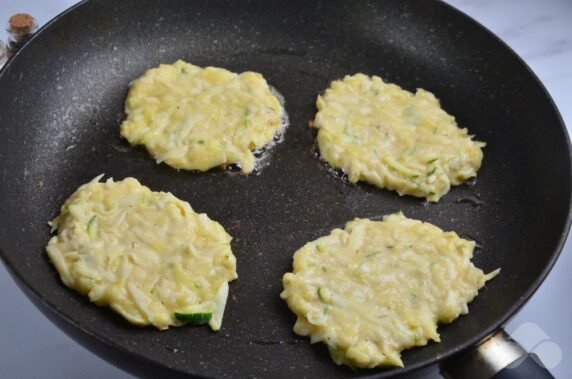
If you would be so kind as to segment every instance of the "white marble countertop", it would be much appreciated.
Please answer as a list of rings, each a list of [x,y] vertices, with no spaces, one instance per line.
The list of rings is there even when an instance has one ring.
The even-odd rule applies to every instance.
[[[572,0],[446,0],[451,4],[473,17],[498,35],[522,57],[540,78],[554,99],[568,127],[572,133],[572,98],[570,94],[572,83]],[[131,376],[105,362],[84,349],[53,326],[27,299],[17,287],[4,268],[0,264],[0,304],[4,304],[0,313],[0,376],[4,378],[108,378],[130,378]],[[526,348],[537,353],[557,378],[568,378],[572,372],[572,306],[567,298],[572,285],[572,276],[566,272],[572,268],[572,239],[569,238],[558,263],[535,295],[508,325],[507,329]],[[33,14],[41,25],[77,1],[72,0],[5,0],[0,6],[0,25],[16,12],[27,12]]]

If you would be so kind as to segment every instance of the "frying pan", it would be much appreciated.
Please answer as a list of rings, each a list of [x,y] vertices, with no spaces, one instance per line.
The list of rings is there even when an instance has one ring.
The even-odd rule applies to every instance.
[[[34,303],[56,324],[87,347],[116,364],[141,376],[277,377],[390,376],[441,364],[494,334],[533,294],[557,259],[570,225],[571,175],[570,146],[565,127],[547,92],[526,65],[504,44],[475,21],[439,1],[322,1],[122,0],[88,0],[77,5],[46,26],[0,73],[0,210],[0,252],[6,266]],[[487,284],[470,306],[470,313],[449,325],[439,326],[442,342],[403,352],[404,368],[353,371],[333,364],[324,345],[315,345],[291,332],[295,317],[279,297],[282,275],[291,269],[293,252],[305,243],[356,217],[377,218],[397,210],[479,242],[473,262],[487,272],[501,266],[502,274]],[[215,334],[205,327],[177,327],[164,332],[131,326],[110,310],[97,307],[64,286],[43,251],[50,235],[46,223],[58,213],[60,205],[77,187],[101,173],[119,180],[132,175],[155,191],[169,191],[222,224],[234,238],[232,248],[237,257],[239,279],[232,283],[222,330]],[[420,86],[434,92],[458,123],[487,144],[483,166],[476,182],[456,187],[436,205],[362,184],[350,185],[334,175],[314,154],[315,131],[307,127],[315,112],[315,98],[331,81],[356,72],[378,75],[411,91]],[[178,171],[153,161],[143,149],[130,147],[118,134],[129,82],[151,67],[180,58],[198,65],[221,66],[237,72],[248,70],[260,72],[284,95],[290,122],[284,141],[272,150],[269,165],[257,175],[245,176],[218,170],[201,173]]]

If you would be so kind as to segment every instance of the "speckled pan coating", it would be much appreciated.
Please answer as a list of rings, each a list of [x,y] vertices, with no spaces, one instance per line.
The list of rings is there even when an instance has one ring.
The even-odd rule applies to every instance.
[[[93,0],[83,3],[41,32],[0,74],[0,249],[2,258],[36,304],[64,330],[106,358],[139,375],[237,377],[290,377],[389,376],[436,362],[478,341],[504,322],[532,294],[555,261],[568,229],[571,186],[570,150],[564,126],[548,95],[533,74],[510,50],[479,25],[440,2],[408,0],[368,1],[333,1],[105,0]],[[405,369],[353,372],[333,365],[324,346],[313,345],[291,332],[295,317],[280,298],[282,274],[291,270],[292,253],[305,243],[356,217],[377,218],[397,210],[479,242],[482,248],[475,253],[475,264],[487,271],[501,266],[504,274],[491,282],[471,305],[471,314],[441,328],[443,342],[403,353]],[[131,175],[158,191],[169,191],[220,222],[232,235],[240,279],[232,283],[223,329],[215,334],[204,328],[181,328],[162,333],[133,327],[108,310],[99,308],[62,286],[42,249],[49,237],[46,222],[58,213],[58,207],[78,186],[101,173],[120,179]],[[443,107],[488,144],[477,184],[455,187],[440,203],[427,205],[421,200],[362,185],[350,186],[328,172],[326,165],[314,156],[315,131],[307,127],[315,114],[315,96],[333,80],[354,72],[376,74],[407,89],[429,88],[440,97]],[[259,71],[284,95],[291,123],[284,142],[273,149],[269,164],[260,175],[246,177],[221,171],[204,173],[180,172],[154,162],[143,149],[131,149],[118,133],[128,83],[148,68],[180,58],[198,65],[212,65],[240,72],[247,70]]]

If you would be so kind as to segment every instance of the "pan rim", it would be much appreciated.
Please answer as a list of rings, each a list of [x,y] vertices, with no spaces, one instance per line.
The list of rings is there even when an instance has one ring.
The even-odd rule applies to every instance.
[[[410,373],[437,364],[441,363],[455,355],[467,350],[493,333],[504,326],[528,301],[540,287],[556,263],[563,249],[568,237],[572,223],[572,192],[568,198],[568,214],[561,230],[561,234],[552,255],[540,274],[528,287],[524,294],[505,311],[495,322],[472,337],[453,347],[441,355],[399,368],[394,368],[369,374],[365,370],[360,377],[369,378],[382,377]],[[31,287],[21,272],[12,265],[4,251],[0,249],[0,258],[19,287],[30,298],[39,302],[68,326],[80,332],[89,338],[94,339],[110,348],[152,365],[167,369],[175,374],[183,376],[198,376],[199,374],[178,369],[153,359],[137,351],[118,344],[113,340],[86,327],[81,325],[61,311],[45,296]],[[568,185],[572,187],[572,146],[567,128],[561,114],[552,97],[540,79],[525,61],[505,42],[498,36],[478,21],[452,5],[440,0],[433,0],[433,5],[442,6],[457,17],[462,18],[465,23],[471,23],[498,43],[525,68],[550,104],[554,112],[560,128],[566,138],[566,145],[568,152]],[[97,0],[83,0],[59,14],[44,25],[38,31],[13,58],[17,57],[30,43],[63,18],[89,3]],[[11,59],[0,71],[0,79],[9,71],[15,59]],[[74,338],[77,343],[83,343]],[[103,354],[103,359],[109,359]],[[67,332],[56,323],[58,327]]]

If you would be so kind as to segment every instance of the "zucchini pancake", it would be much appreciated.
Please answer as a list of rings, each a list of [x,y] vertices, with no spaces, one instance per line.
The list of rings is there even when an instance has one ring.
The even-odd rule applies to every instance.
[[[206,171],[215,167],[236,164],[245,175],[254,171],[256,161],[254,153],[271,145],[276,135],[282,132],[284,112],[280,103],[261,74],[252,72],[237,74],[221,68],[210,67],[202,68],[179,60],[173,64],[164,64],[149,70],[141,77],[133,81],[126,100],[125,109],[127,117],[121,126],[121,134],[133,145],[144,145],[158,163],[163,162],[177,169]]]
[[[473,141],[466,129],[460,129],[455,122],[455,118],[444,111],[433,94],[420,88],[414,95],[394,84],[385,83],[380,77],[357,74],[334,82],[317,101],[318,112],[312,125],[319,129],[317,139],[321,157],[332,166],[345,172],[350,182],[364,181],[379,187],[418,197],[424,197],[429,201],[436,202],[449,191],[451,185],[458,185],[470,178],[475,177],[483,159],[481,148],[485,143]]]
[[[214,330],[218,330],[221,325],[229,289],[228,282],[237,278],[236,261],[230,246],[231,238],[220,224],[211,220],[204,214],[195,213],[189,204],[168,193],[152,191],[131,177],[115,182],[111,179],[100,183],[100,176],[81,187],[65,201],[60,214],[50,224],[57,234],[50,239],[46,249],[64,284],[86,296],[97,305],[110,307],[135,325],[152,325],[160,329],[187,324],[208,324]]]
[[[449,323],[468,311],[467,304],[472,301],[486,282],[498,274],[499,270],[486,274],[471,263],[475,242],[461,239],[455,232],[445,232],[431,224],[407,218],[400,213],[387,216],[381,221],[371,221],[367,219],[356,219],[346,224],[345,229],[334,229],[329,235],[308,243],[293,255],[293,273],[286,273],[283,278],[284,289],[281,296],[297,316],[294,330],[297,334],[310,337],[312,343],[323,342],[328,345],[331,356],[336,363],[363,368],[372,368],[378,366],[403,366],[400,353],[403,349],[426,345],[429,340],[440,342],[437,323]]]

